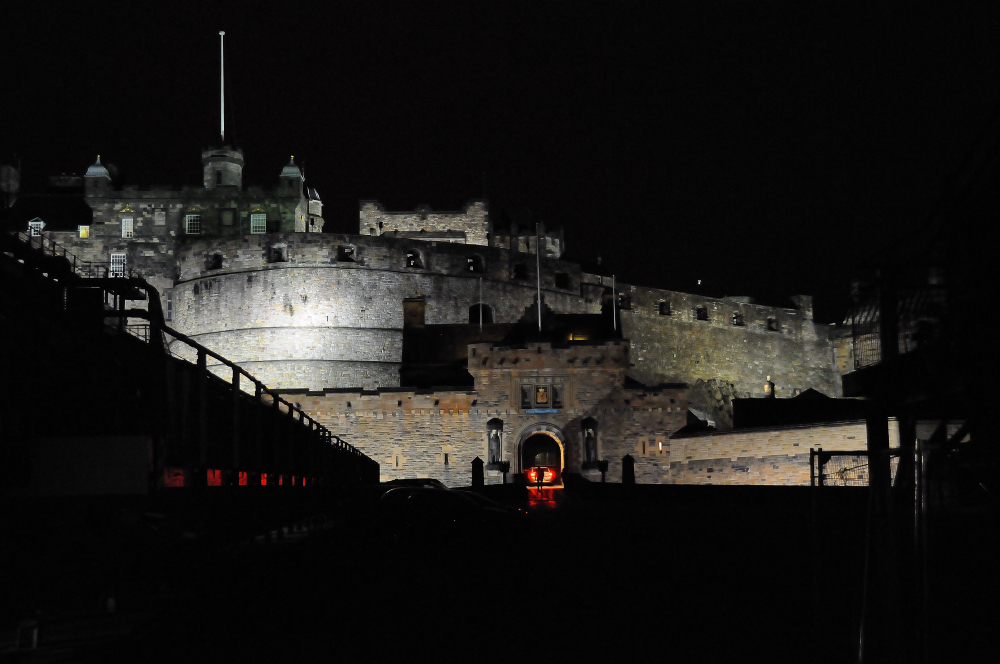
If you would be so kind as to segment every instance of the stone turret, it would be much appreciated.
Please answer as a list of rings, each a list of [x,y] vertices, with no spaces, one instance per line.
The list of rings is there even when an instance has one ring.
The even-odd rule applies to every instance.
[[[101,162],[99,154],[95,163],[89,167],[84,176],[85,188],[85,195],[102,195],[111,188],[111,177],[109,171]]]
[[[204,171],[203,180],[205,189],[213,189],[220,186],[233,186],[242,189],[242,172],[244,164],[244,157],[242,151],[228,146],[224,146],[217,148],[210,148],[202,152],[202,159]]]
[[[302,186],[304,179],[303,173],[299,167],[294,161],[294,156],[292,156],[289,163],[283,168],[280,177],[280,186],[279,193],[282,195],[294,195],[298,196],[302,194]]]

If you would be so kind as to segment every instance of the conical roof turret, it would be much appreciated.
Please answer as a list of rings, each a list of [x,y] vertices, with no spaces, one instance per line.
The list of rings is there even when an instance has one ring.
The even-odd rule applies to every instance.
[[[281,173],[281,177],[297,177],[302,178],[302,172],[300,168],[295,164],[294,160],[294,156],[292,156],[289,163],[283,168]]]
[[[110,174],[106,167],[101,162],[100,155],[97,155],[97,159],[95,163],[89,167],[84,177],[102,177],[111,180]]]

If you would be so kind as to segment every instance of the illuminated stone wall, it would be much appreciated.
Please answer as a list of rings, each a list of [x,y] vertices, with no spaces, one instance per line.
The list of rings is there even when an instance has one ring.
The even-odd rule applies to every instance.
[[[781,398],[794,396],[796,390],[815,389],[829,396],[842,396],[840,378],[829,337],[830,327],[813,323],[810,300],[804,300],[802,309],[770,307],[724,299],[717,299],[670,291],[619,284],[618,291],[629,298],[629,309],[620,312],[623,333],[632,343],[633,366],[630,376],[646,384],[664,382],[687,382],[717,378],[733,385],[737,395],[762,398],[766,377],[770,375]],[[698,308],[703,308],[707,320],[698,319]],[[695,407],[708,409],[709,403],[696,403]]]
[[[670,441],[670,482],[681,484],[725,484],[810,485],[810,448],[837,451],[865,450],[868,446],[865,421],[819,424],[706,433],[675,438]],[[898,422],[892,418],[889,422],[890,448],[899,447]]]
[[[447,212],[433,211],[428,208],[418,209],[414,211],[396,212],[386,211],[378,201],[363,201],[360,206],[359,233],[363,235],[381,235],[385,233],[424,234],[430,239],[444,239],[450,233],[455,233],[449,241],[482,246],[488,245],[490,227],[486,201],[470,201],[461,211]]]
[[[643,446],[665,441],[686,422],[685,389],[678,387],[655,390],[623,389],[620,382],[627,359],[627,344],[620,343],[599,347],[580,347],[554,351],[545,344],[522,349],[492,348],[480,343],[470,365],[487,356],[487,365],[476,373],[475,391],[429,391],[383,390],[376,393],[345,391],[285,395],[308,413],[380,463],[383,480],[434,476],[452,487],[470,484],[473,458],[488,459],[488,421],[499,418],[503,423],[502,458],[510,462],[512,472],[519,471],[519,442],[539,428],[554,432],[563,444],[565,468],[599,482],[600,472],[580,469],[584,457],[582,421],[591,417],[598,425],[598,457],[609,461],[608,481],[621,481],[621,457]],[[567,402],[555,412],[536,413],[520,407],[519,396],[511,389],[523,380],[541,380],[557,378],[569,387]],[[665,482],[668,459],[648,457],[636,460],[637,480],[644,483]],[[500,483],[499,472],[487,471],[487,483]],[[589,355],[593,359],[584,367],[580,362]],[[599,356],[607,360],[600,365],[592,364]],[[530,355],[531,367],[523,360]]]

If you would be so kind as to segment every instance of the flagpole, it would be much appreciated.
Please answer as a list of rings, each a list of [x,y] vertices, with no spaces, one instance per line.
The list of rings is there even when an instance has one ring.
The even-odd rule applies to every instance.
[[[536,222],[536,272],[537,294],[538,324],[538,330],[541,334],[542,326],[541,302],[540,283],[540,254],[541,248],[540,246],[538,222]]]
[[[225,32],[223,31],[219,31],[220,39],[220,135],[222,143],[225,143],[224,106],[224,38]]]

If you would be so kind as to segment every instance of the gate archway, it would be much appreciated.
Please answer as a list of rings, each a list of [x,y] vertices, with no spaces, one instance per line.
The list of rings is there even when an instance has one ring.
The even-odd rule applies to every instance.
[[[555,487],[563,486],[562,475],[565,464],[565,452],[563,432],[556,426],[545,423],[539,423],[528,427],[519,435],[517,460],[518,464],[517,471],[526,475],[530,484],[537,484],[538,473],[542,474],[544,486]],[[551,469],[551,476],[547,470]]]

